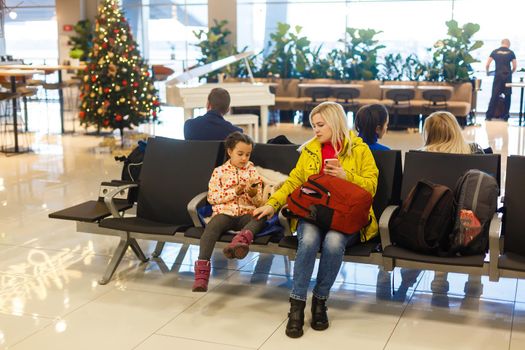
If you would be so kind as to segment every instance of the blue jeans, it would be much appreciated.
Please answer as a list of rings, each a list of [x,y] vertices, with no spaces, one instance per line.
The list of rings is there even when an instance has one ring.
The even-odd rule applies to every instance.
[[[305,301],[307,297],[307,291],[314,267],[317,254],[322,245],[319,267],[313,294],[320,299],[327,299],[331,288],[336,278],[342,263],[342,259],[347,245],[353,245],[359,241],[359,233],[351,235],[344,234],[337,231],[331,230],[325,232],[315,225],[301,220],[298,225],[297,232],[299,243],[294,267],[293,284],[292,291],[290,295],[291,298]]]

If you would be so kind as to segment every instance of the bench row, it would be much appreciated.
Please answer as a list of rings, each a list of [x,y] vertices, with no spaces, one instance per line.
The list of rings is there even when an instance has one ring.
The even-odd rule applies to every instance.
[[[203,229],[199,221],[192,213],[196,207],[203,204],[209,179],[214,168],[224,161],[224,150],[221,142],[176,140],[159,137],[149,139],[139,184],[124,184],[118,181],[105,183],[98,199],[90,201],[50,214],[51,218],[77,221],[77,231],[121,237],[100,284],[107,284],[127,249],[131,248],[138,258],[144,261],[148,260],[139,247],[136,239],[145,239],[159,242],[152,256],[159,256],[166,242],[190,243],[197,244]],[[469,169],[479,169],[492,175],[500,182],[501,159],[499,155],[459,155],[423,152],[406,152],[403,170],[400,151],[380,151],[373,152],[379,171],[378,189],[373,204],[374,210],[380,222],[380,236],[376,240],[356,245],[347,250],[344,260],[379,265],[388,270],[398,267],[403,267],[489,275],[491,280],[497,280],[500,276],[519,276],[525,272],[525,233],[522,229],[525,219],[525,207],[519,205],[519,198],[525,196],[525,189],[518,185],[525,170],[525,157],[512,156],[508,158],[505,204],[505,225],[502,231],[500,217],[496,217],[491,221],[490,240],[490,260],[485,255],[462,257],[448,257],[428,256],[410,251],[391,244],[388,224],[396,213],[398,206],[418,180],[425,179],[453,187],[458,177]],[[299,156],[295,145],[279,145],[257,144],[254,148],[251,159],[256,165],[288,174],[294,166]],[[255,240],[253,250],[293,256],[297,245],[296,237],[289,234],[284,236],[262,236]],[[137,203],[131,203],[126,199],[128,190],[134,187],[139,187]],[[219,241],[224,243],[231,241],[232,234],[224,234]],[[130,211],[136,211],[135,216],[129,216]]]

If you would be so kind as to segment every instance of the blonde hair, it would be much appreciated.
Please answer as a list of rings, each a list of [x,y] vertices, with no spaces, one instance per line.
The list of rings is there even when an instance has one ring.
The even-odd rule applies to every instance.
[[[471,154],[471,149],[469,145],[465,140],[460,127],[455,116],[449,112],[445,111],[438,111],[433,113],[425,119],[423,130],[423,136],[425,144],[423,148],[425,151],[462,154]]]
[[[331,143],[337,154],[341,153],[345,138],[348,138],[349,146],[347,151],[350,155],[351,139],[349,136],[349,130],[347,125],[346,114],[342,106],[336,102],[324,102],[316,106],[310,113],[309,118],[310,124],[314,124],[312,122],[313,115],[320,114],[332,131]],[[307,143],[316,138],[314,137],[307,142]]]

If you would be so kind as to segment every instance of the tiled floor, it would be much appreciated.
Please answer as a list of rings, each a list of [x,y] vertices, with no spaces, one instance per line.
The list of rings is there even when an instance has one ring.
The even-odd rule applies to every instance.
[[[331,325],[325,332],[313,331],[307,323],[302,339],[289,339],[284,335],[293,263],[284,256],[252,253],[241,262],[226,261],[218,250],[215,255],[209,293],[192,293],[193,266],[198,250],[195,246],[167,245],[160,259],[141,264],[129,253],[110,283],[103,286],[98,283],[118,239],[75,232],[75,224],[46,218],[49,213],[88,199],[95,198],[101,181],[119,177],[121,165],[108,154],[97,154],[93,151],[102,138],[79,134],[63,136],[53,134],[57,129],[56,109],[51,105],[46,119],[45,113],[29,124],[34,132],[27,138],[36,152],[7,157],[0,153],[0,349],[160,349],[322,349],[346,347],[360,349],[525,349],[525,280],[503,279],[496,283],[483,278],[474,290],[465,287],[467,275],[448,274],[449,291],[432,291],[433,271],[398,270],[393,271],[395,292],[391,292],[392,275],[370,265],[344,263],[329,301]],[[480,125],[466,128],[466,137],[503,154],[524,154],[524,128],[495,121],[486,123],[481,120]],[[389,132],[383,141],[386,145],[404,150],[421,147],[420,133]],[[181,137],[181,110],[165,109],[163,113],[164,123],[155,129],[157,135]],[[281,125],[270,127],[270,135],[285,134],[295,142],[303,142],[312,132],[299,126]],[[140,242],[149,254],[154,249],[150,243]]]

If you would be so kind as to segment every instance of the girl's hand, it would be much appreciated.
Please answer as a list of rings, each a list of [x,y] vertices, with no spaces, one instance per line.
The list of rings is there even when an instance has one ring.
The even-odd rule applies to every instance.
[[[241,184],[237,186],[235,191],[238,196],[242,195],[245,191],[246,190],[246,186],[245,184]]]
[[[257,195],[259,184],[260,182],[256,181],[258,182],[250,182],[248,187],[247,188],[247,192],[250,197],[253,197]]]
[[[324,169],[324,173],[330,175],[346,180],[347,178],[347,176],[345,170],[339,165],[335,166],[337,165],[326,164]]]
[[[269,205],[264,205],[260,207],[255,209],[252,214],[256,219],[260,219],[264,217],[271,217],[274,215],[275,211],[273,207]]]

